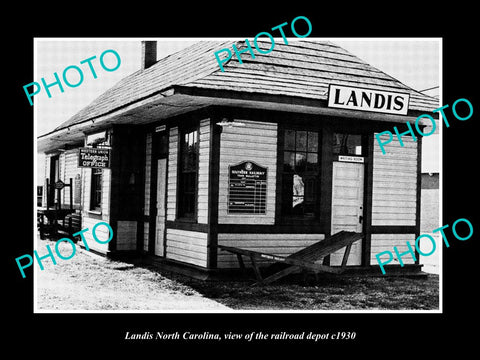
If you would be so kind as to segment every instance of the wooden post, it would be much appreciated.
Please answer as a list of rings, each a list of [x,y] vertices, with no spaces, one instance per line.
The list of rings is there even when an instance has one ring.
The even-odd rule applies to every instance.
[[[70,209],[73,210],[73,192],[72,179],[71,177],[69,182],[70,190]]]
[[[342,269],[346,266],[350,252],[352,245],[352,243],[351,243],[346,246],[344,255],[342,260],[341,267]]]
[[[258,283],[263,283],[263,280],[259,269],[256,262],[255,258],[253,254],[251,254],[250,257],[255,274],[255,275],[257,279]]]
[[[239,265],[242,270],[245,269],[245,265],[243,261],[242,255],[237,253],[236,255],[239,263]]]
[[[300,268],[299,266],[290,266],[264,279],[262,283],[265,284],[267,284],[279,279],[287,275],[297,271],[301,269]]]
[[[50,179],[46,178],[46,206],[47,210],[49,210],[50,200],[51,197],[50,192],[50,187],[49,180]]]

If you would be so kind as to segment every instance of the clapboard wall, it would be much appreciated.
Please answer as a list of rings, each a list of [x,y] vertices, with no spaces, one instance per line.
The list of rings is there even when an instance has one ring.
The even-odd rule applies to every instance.
[[[169,147],[168,164],[167,187],[167,204],[166,217],[168,221],[174,221],[176,218],[176,207],[177,185],[177,170],[179,147],[178,143],[179,139],[178,132],[178,127],[172,127],[169,132]]]
[[[406,242],[408,241],[411,245],[413,250],[415,251],[415,241],[416,237],[415,234],[371,234],[371,246],[370,263],[374,265],[378,265],[376,255],[384,251],[390,251],[393,255],[393,259],[388,265],[400,265],[397,255],[393,248],[395,245],[400,254],[405,253],[409,250]],[[414,264],[415,262],[411,254],[407,253],[401,257],[403,264]],[[380,256],[381,261],[388,259],[389,255]]]
[[[147,218],[150,214],[150,209],[151,187],[151,177],[152,155],[152,133],[147,133],[145,137],[145,170],[144,177],[145,175],[144,200],[144,214]],[[143,247],[143,251],[148,251],[149,241],[149,222],[144,220]]]
[[[203,232],[186,230],[167,228],[166,233],[166,247],[165,252],[167,258],[203,267],[207,267],[207,232]],[[210,138],[210,119],[204,119],[199,122],[199,150],[197,198],[197,214],[196,223],[201,224],[208,224],[209,186]],[[170,129],[169,138],[168,172],[167,179],[167,221],[176,221],[177,173],[179,150],[179,130],[177,126]]]
[[[207,238],[208,234],[203,232],[190,231],[167,228],[166,233],[166,238],[167,242],[166,253],[167,258],[187,263],[203,267],[207,267]]]
[[[199,223],[208,224],[208,205],[209,187],[208,180],[209,182],[210,139],[211,135],[210,130],[210,119],[205,119],[200,121],[199,132],[199,158],[197,198],[197,222]]]
[[[275,218],[276,163],[277,159],[277,124],[273,123],[259,122],[241,119],[236,121],[244,124],[244,126],[224,127],[221,134],[220,153],[219,186],[219,199],[218,220],[220,224],[224,223],[237,224],[274,224]],[[244,161],[252,161],[263,167],[268,167],[266,215],[260,215],[258,214],[252,215],[228,214],[228,183],[229,185],[228,172],[229,166],[237,164]]]
[[[405,146],[400,146],[399,142],[395,140],[385,146],[386,154],[382,154],[378,141],[374,140],[373,167],[372,219],[372,225],[395,225],[416,226],[417,165],[417,143],[410,137],[403,136],[402,140]],[[382,135],[383,142],[388,138]]]
[[[383,154],[376,139],[374,140],[373,163],[372,214],[372,226],[416,227],[417,211],[417,190],[418,153],[417,143],[410,137],[405,135],[402,139],[404,146],[402,147],[396,138],[384,147],[387,154]],[[400,264],[393,249],[395,245],[401,254],[408,250],[406,242],[415,243],[415,233],[404,233],[382,234],[371,234],[371,245],[370,260],[371,264],[377,264],[376,254],[385,251],[389,251],[393,253],[394,258],[391,264]],[[415,262],[411,254],[402,256],[403,264],[411,264]],[[381,141],[385,141],[389,138],[382,134]]]
[[[111,169],[103,169],[102,178],[102,190],[101,211],[90,211],[90,200],[92,176],[92,169],[88,168],[82,168],[81,179],[82,177],[82,229],[87,228],[91,230],[96,223],[101,222],[106,222],[110,224],[110,199],[111,177]],[[86,236],[90,248],[103,253],[107,253],[108,249],[108,244],[100,244],[95,241],[91,235],[91,231],[87,231]],[[102,228],[106,228],[103,225]]]
[[[78,160],[78,149],[71,149],[59,155],[59,161],[60,179],[65,182],[68,182],[70,177],[74,180],[76,175],[80,174],[81,188],[80,204],[73,203],[78,209],[72,219],[72,224],[75,229],[83,229],[88,228],[90,231],[85,232],[84,235],[90,248],[99,252],[104,253],[108,252],[108,244],[100,244],[94,240],[91,234],[91,229],[100,221],[109,223],[110,218],[109,213],[110,191],[110,179],[111,173],[110,169],[104,169],[102,179],[102,206],[100,212],[90,211],[91,174],[92,170],[88,168],[81,168],[77,166]],[[47,179],[50,175],[50,160],[52,155],[48,155],[45,160],[45,175]],[[62,197],[63,206],[69,206],[69,189],[65,188]],[[98,229],[99,238],[104,235],[108,238],[108,232],[104,226],[100,226]],[[46,197],[43,204],[46,205]],[[76,194],[73,193],[74,199]]]
[[[218,236],[218,244],[226,246],[237,247],[248,250],[257,251],[280,256],[287,256],[325,238],[323,234],[268,234],[232,233],[220,233]],[[236,255],[230,253],[225,251],[219,250],[217,260],[217,264],[218,268],[238,268],[238,261]],[[260,265],[265,265],[268,261],[257,260]],[[245,266],[251,266],[250,261],[245,260]]]

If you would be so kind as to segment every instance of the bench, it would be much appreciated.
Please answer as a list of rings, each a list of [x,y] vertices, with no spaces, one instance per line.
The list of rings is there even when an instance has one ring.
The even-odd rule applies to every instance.
[[[364,234],[355,232],[341,231],[337,233],[313,244],[286,257],[255,251],[230,246],[218,245],[219,249],[235,254],[239,263],[240,268],[245,269],[245,265],[242,256],[250,258],[257,282],[254,284],[268,284],[297,271],[302,270],[309,270],[315,273],[323,272],[337,274],[341,274],[345,269],[353,243],[363,238]],[[257,261],[261,259],[269,260],[275,262],[279,262],[292,265],[265,278],[262,277]],[[343,248],[345,247],[344,255],[340,266],[330,266],[317,263],[321,259]]]

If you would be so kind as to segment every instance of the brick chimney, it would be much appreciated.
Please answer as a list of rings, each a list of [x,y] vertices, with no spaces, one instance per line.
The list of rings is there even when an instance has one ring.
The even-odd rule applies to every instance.
[[[142,50],[141,69],[143,70],[148,68],[157,62],[157,42],[155,41],[143,41],[141,42],[142,46]]]

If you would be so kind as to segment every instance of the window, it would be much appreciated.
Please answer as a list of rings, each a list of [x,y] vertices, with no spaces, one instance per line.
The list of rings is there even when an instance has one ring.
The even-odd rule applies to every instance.
[[[92,171],[91,194],[90,210],[94,210],[99,211],[101,210],[102,192],[102,178],[103,170],[99,168],[93,168]]]
[[[198,162],[198,130],[195,128],[189,128],[182,132],[180,148],[179,180],[178,205],[179,205],[178,214],[179,218],[194,218],[196,211],[196,198],[197,184]]]
[[[338,133],[334,133],[333,138],[333,153],[336,155],[346,155],[361,156],[362,154],[361,135],[357,135]]]
[[[283,163],[282,186],[282,214],[288,216],[314,218],[317,208],[317,204],[319,177],[319,161],[318,157],[319,149],[319,137],[318,132],[286,129],[284,135]]]
[[[101,211],[102,203],[102,184],[103,168],[92,168],[90,200],[90,210]],[[110,149],[110,145],[111,135],[107,131],[102,133],[89,135],[87,139],[87,145],[91,145],[92,148],[97,148]]]
[[[55,155],[50,158],[50,170],[49,189],[47,189],[47,201],[49,206],[53,206],[54,204],[58,202],[58,191],[54,189],[54,185],[60,178],[60,176],[59,155]]]

